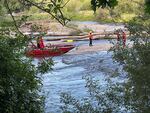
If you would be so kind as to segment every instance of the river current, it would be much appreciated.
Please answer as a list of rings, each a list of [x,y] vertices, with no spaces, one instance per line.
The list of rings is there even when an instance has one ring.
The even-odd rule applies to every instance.
[[[118,63],[113,61],[112,56],[112,52],[102,51],[98,51],[96,52],[92,52],[81,54],[65,54],[61,56],[55,57],[53,59],[54,63],[53,70],[43,75],[42,76],[43,82],[42,80],[43,85],[42,89],[46,98],[45,101],[45,113],[61,113],[60,107],[61,105],[60,100],[60,96],[61,92],[68,92],[78,99],[80,99],[86,96],[87,96],[87,90],[85,87],[85,81],[82,76],[90,75],[100,81],[100,85],[104,85],[105,87],[107,77],[111,75],[115,70],[119,68],[120,73],[122,71],[122,67],[120,67]],[[109,43],[109,41],[106,41],[102,40],[94,43]],[[80,42],[75,44],[79,45],[79,46],[83,44],[88,45],[89,44],[84,42]],[[124,80],[124,76],[118,79],[121,80],[119,81]],[[74,51],[76,50],[71,50]]]

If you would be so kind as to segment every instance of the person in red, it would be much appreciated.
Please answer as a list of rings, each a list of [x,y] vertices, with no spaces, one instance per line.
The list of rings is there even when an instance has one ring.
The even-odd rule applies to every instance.
[[[126,34],[123,30],[122,35],[123,43],[123,47],[127,46],[126,45]]]
[[[120,33],[118,32],[116,32],[117,37],[117,41],[120,41]]]
[[[42,37],[43,36],[41,36],[37,38],[37,47],[40,48],[44,48],[45,47],[44,44]]]
[[[37,40],[37,48],[40,48],[40,43],[39,39],[40,39],[38,36],[36,42]]]
[[[93,36],[92,31],[90,31],[88,36],[89,38],[89,46],[93,46],[92,43]]]
[[[121,46],[125,47],[126,45],[126,34],[123,30],[119,30],[116,32],[117,38],[117,47],[120,46]]]
[[[42,36],[39,38],[39,40],[40,48],[44,48],[45,47],[44,44]]]
[[[117,39],[117,43],[116,47],[118,48],[120,44],[121,38],[120,30],[116,30],[115,35],[116,33]]]

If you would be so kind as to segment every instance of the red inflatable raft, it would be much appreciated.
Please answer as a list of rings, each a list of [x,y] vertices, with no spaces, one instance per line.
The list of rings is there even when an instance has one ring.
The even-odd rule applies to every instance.
[[[39,49],[41,48],[28,48],[26,51],[26,55],[32,57],[46,57],[59,56],[66,53],[75,47],[74,45],[49,45],[51,46],[46,46],[46,47]]]

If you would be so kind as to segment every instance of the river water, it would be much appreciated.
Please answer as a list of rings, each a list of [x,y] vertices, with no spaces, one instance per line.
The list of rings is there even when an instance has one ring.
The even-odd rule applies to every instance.
[[[85,81],[82,76],[89,75],[90,75],[100,81],[100,85],[101,85],[105,86],[106,82],[106,78],[108,77],[118,68],[122,71],[121,67],[115,62],[113,61],[111,52],[109,53],[106,51],[98,51],[96,52],[91,52],[84,54],[80,54],[76,55],[72,54],[65,54],[61,56],[55,57],[54,56],[53,60],[55,64],[53,67],[53,70],[43,75],[42,76],[43,82],[42,80],[43,85],[42,89],[46,98],[45,101],[45,113],[61,113],[60,106],[62,105],[60,102],[60,96],[61,92],[69,92],[78,99],[80,99],[86,96],[87,96],[87,90],[85,87]],[[105,28],[106,31],[108,31],[120,28],[124,28],[124,25],[105,24],[99,25],[96,21],[95,23],[91,22],[77,22],[77,24],[80,24],[82,28],[83,27],[89,27],[89,28],[98,32],[104,31],[100,28]],[[107,40],[97,40],[92,42],[95,44],[107,44],[110,42]],[[78,42],[73,42],[76,46],[87,45],[88,45],[88,41],[82,41]],[[120,78],[121,81],[124,78]],[[95,24],[97,25],[95,28]],[[46,42],[44,43],[48,43],[50,42]]]
[[[85,81],[81,78],[86,74],[92,74],[93,76],[95,75],[100,77],[98,78],[102,80],[100,81],[104,81],[104,76],[102,72],[91,68],[95,68],[92,66],[96,66],[98,64],[93,64],[98,61],[98,57],[104,57],[107,53],[106,51],[102,51],[104,52],[88,54],[84,55],[78,55],[74,56],[70,55],[66,55],[59,57],[54,58],[53,61],[54,59],[55,64],[52,71],[44,75],[43,76],[43,87],[47,98],[46,99],[46,113],[59,113],[60,111],[59,106],[60,108],[60,96],[59,96],[61,92],[70,92],[74,95],[73,96],[80,98],[84,97],[87,93],[86,92],[85,85]],[[94,70],[94,74],[93,72]]]
[[[61,92],[69,92],[74,96],[79,99],[83,98],[83,97],[87,96],[87,90],[85,87],[85,81],[83,78],[83,76],[88,75],[90,75],[99,80],[101,85],[105,85],[106,84],[106,80],[105,79],[109,76],[119,67],[121,72],[121,69],[116,62],[113,61],[111,52],[108,53],[107,51],[99,51],[97,52],[92,52],[84,54],[72,55],[74,54],[65,54],[61,56],[55,57],[54,56],[53,60],[55,64],[53,67],[53,70],[47,73],[42,76],[43,80],[43,87],[44,95],[46,96],[45,107],[45,112],[48,113],[58,113],[62,112],[60,110],[61,103],[60,102],[60,96]],[[106,40],[102,40],[100,41],[94,43],[110,43]],[[88,44],[87,42],[76,42],[77,45]],[[124,78],[120,78],[121,81]]]

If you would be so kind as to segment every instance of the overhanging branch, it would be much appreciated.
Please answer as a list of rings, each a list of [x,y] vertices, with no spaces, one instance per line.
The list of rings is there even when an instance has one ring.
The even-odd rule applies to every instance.
[[[24,34],[19,30],[19,26],[18,26],[14,16],[13,16],[12,12],[10,8],[7,0],[5,0],[5,5],[8,10],[8,11],[12,18],[14,22],[14,24],[17,30],[20,34],[24,36]]]
[[[25,0],[25,1],[38,8],[43,11],[48,13],[49,14],[54,18],[60,23],[63,25],[66,25],[66,23],[64,19],[63,22],[57,17],[52,13],[41,7],[35,3],[30,1],[31,0]],[[57,7],[55,4],[54,5]],[[63,15],[62,13],[61,15]],[[61,13],[61,12],[60,11],[60,13]]]

